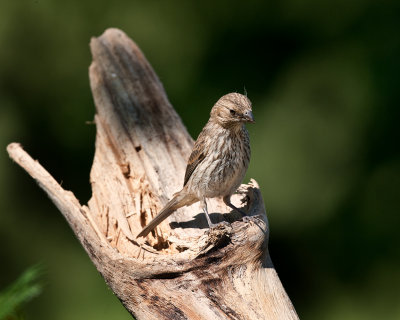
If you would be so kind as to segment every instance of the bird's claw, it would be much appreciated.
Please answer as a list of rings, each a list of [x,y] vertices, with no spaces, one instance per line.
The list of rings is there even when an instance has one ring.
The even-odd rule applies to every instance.
[[[222,221],[215,225],[216,226],[226,226],[224,227],[230,226],[230,223],[226,221]]]
[[[209,226],[208,232],[209,232],[213,229],[221,227],[226,227],[230,226],[230,223],[226,221],[221,221],[221,222],[214,224],[214,223],[210,225]]]

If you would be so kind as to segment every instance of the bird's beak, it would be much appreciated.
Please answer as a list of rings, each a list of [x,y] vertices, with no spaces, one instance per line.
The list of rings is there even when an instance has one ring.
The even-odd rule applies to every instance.
[[[255,123],[254,117],[252,113],[252,111],[246,111],[244,114],[245,123],[246,122],[251,123]]]

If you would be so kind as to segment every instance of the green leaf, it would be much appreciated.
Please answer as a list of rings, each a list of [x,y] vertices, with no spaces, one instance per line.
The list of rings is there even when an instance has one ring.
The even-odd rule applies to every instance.
[[[6,319],[12,317],[16,317],[16,313],[19,308],[25,303],[37,296],[42,292],[42,285],[38,281],[38,280],[42,273],[42,269],[40,265],[35,265],[26,270],[18,279],[7,288],[0,292],[0,320]]]

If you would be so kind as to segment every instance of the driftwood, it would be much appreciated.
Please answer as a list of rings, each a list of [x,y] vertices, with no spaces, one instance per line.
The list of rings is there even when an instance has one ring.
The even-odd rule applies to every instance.
[[[220,199],[209,200],[209,211],[214,222],[226,220],[230,222],[209,231],[203,215],[197,204],[179,210],[148,235],[146,239],[136,240],[135,236],[142,228],[162,207],[172,195],[181,188],[187,159],[193,145],[193,141],[170,103],[158,78],[137,46],[121,30],[109,29],[102,36],[92,39],[90,45],[94,60],[89,69],[91,87],[97,112],[95,118],[97,130],[95,155],[91,172],[92,197],[87,206],[81,205],[72,192],[64,190],[48,172],[25,152],[19,144],[13,143],[8,146],[8,151],[12,159],[25,169],[45,191],[63,214],[92,261],[107,283],[131,314],[140,319],[299,319],[273,267],[268,250],[269,227],[259,187],[254,180],[240,188],[238,194],[233,197],[233,203],[249,213],[250,221],[243,221],[240,215],[230,210]]]

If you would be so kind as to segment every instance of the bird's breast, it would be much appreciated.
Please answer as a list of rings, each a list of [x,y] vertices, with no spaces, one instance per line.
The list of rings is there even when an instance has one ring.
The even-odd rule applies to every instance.
[[[250,146],[247,131],[235,133],[217,132],[208,140],[207,153],[205,158],[198,166],[194,172],[189,182],[189,188],[200,197],[216,197],[229,195],[235,192],[245,175],[250,159]]]

